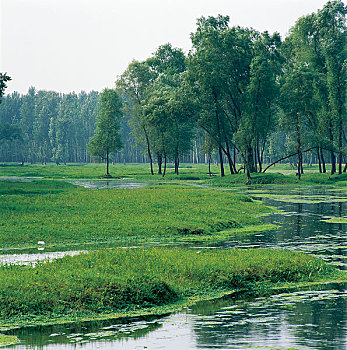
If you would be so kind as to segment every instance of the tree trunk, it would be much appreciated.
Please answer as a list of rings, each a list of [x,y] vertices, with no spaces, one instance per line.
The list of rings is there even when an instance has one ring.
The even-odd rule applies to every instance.
[[[150,162],[151,174],[152,175],[154,175],[153,168],[153,164],[151,152],[150,147],[149,138],[146,130],[145,127],[143,127],[146,139],[147,146],[147,150]]]
[[[297,170],[298,168],[297,175],[299,180],[301,179],[302,169],[302,154],[300,149],[298,149],[298,165]]]
[[[336,158],[334,152],[335,151],[330,151],[331,161],[331,175],[332,175],[336,173]]]
[[[300,153],[301,161],[300,162],[301,170],[301,174],[305,173],[304,172],[303,167],[303,157],[302,153]]]
[[[230,172],[231,174],[235,174],[234,166],[232,158],[229,152],[226,155],[228,159]]]
[[[107,170],[106,175],[110,176],[108,175],[110,175],[109,172],[109,153],[107,150],[106,156]]]
[[[246,185],[250,184],[250,182],[251,178],[249,169],[248,168],[246,172],[247,174],[247,178]]]
[[[221,173],[221,177],[224,177],[225,176],[224,167],[223,160],[223,156],[221,147],[219,147],[219,155],[220,161]]]
[[[175,174],[178,175],[179,175],[179,159],[178,155],[176,155],[175,160]]]
[[[317,157],[319,165],[319,172],[322,173],[322,167],[320,153],[320,149],[318,146],[317,151]]]
[[[259,151],[259,146],[257,146],[256,149],[256,155],[258,159],[259,169],[259,173],[263,172],[262,171],[262,161],[261,157],[262,158]]]
[[[226,149],[223,149],[226,156],[228,160],[229,164],[230,172],[231,174],[235,174],[235,172],[236,172],[234,168],[235,168],[233,162],[232,157],[230,153],[230,150],[229,145],[226,141]]]
[[[326,173],[326,166],[324,157],[323,150],[324,149],[320,148],[320,152],[322,164],[322,172],[325,173]]]
[[[158,175],[162,175],[162,156],[158,154],[157,156],[158,164]]]
[[[208,163],[209,175],[212,176],[211,171],[211,154],[209,154],[208,159]],[[347,167],[347,164],[346,165]]]
[[[248,145],[246,149],[245,169],[247,170],[248,169],[250,173],[254,172],[254,162],[253,151],[252,146]]]
[[[339,164],[338,169],[338,174],[342,174],[342,153],[343,152],[339,151],[338,156],[338,166]]]
[[[166,173],[167,162],[167,158],[165,153],[164,156],[164,168],[163,172],[162,177],[164,177]]]
[[[263,173],[265,173],[267,169],[268,169],[272,166],[273,166],[277,163],[281,161],[289,158],[294,156],[298,154],[298,152],[291,154],[287,156],[283,157],[279,159],[274,162],[273,162],[269,165],[263,170]],[[317,147],[311,147],[311,148],[301,151],[301,153],[304,153],[309,151]]]

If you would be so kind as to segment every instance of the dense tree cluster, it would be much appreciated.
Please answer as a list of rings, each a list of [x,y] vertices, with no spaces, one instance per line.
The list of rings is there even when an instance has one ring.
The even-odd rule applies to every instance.
[[[346,6],[339,0],[330,1],[318,12],[300,18],[283,42],[278,34],[260,33],[253,29],[229,25],[229,16],[198,18],[196,31],[191,34],[192,48],[188,55],[168,44],[163,45],[149,58],[141,62],[134,60],[116,82],[116,89],[108,98],[118,100],[117,115],[122,101],[124,117],[113,126],[116,134],[120,133],[124,146],[122,151],[115,152],[121,144],[115,135],[114,144],[107,152],[115,161],[150,161],[152,175],[155,161],[158,165],[158,173],[165,175],[167,161],[173,161],[177,175],[181,161],[215,161],[219,163],[222,177],[225,173],[224,165],[227,161],[231,175],[242,170],[248,173],[266,171],[264,164],[288,159],[296,164],[298,177],[303,173],[303,159],[317,161],[321,172],[326,172],[326,162],[331,163],[331,173],[343,172],[347,154],[346,121]],[[91,160],[86,146],[95,129],[99,96],[96,92],[66,95],[30,89],[27,95],[13,94],[5,97],[0,108],[0,122],[13,128],[13,134],[3,141],[0,151],[1,160],[12,160],[20,157],[28,161],[86,162]],[[105,157],[106,153],[96,151],[100,145],[101,118],[106,114],[101,111],[95,135],[89,146],[92,155]]]
[[[4,97],[0,109],[0,119],[1,125],[9,125],[16,126],[20,132],[20,136],[14,140],[10,139],[3,140],[0,150],[1,160],[8,161],[46,162],[53,161],[57,163],[76,162],[86,162],[91,160],[86,148],[89,138],[94,134],[96,116],[98,111],[99,92],[95,92],[75,94],[61,94],[51,91],[37,91],[31,87],[26,95],[21,95],[15,92]]]

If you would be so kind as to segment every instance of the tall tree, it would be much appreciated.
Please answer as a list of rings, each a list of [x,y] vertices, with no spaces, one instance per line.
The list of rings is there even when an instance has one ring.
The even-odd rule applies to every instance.
[[[300,179],[303,172],[303,160],[302,151],[307,144],[308,127],[308,122],[311,111],[314,109],[315,101],[313,97],[313,88],[312,90],[313,80],[312,73],[308,67],[297,64],[288,64],[285,69],[282,79],[281,94],[282,120],[281,125],[290,137],[298,155],[298,171],[297,169],[298,178]]]
[[[339,0],[329,1],[321,10],[317,12],[315,23],[320,34],[322,53],[325,59],[330,113],[331,118],[336,137],[336,143],[338,154],[338,160],[339,166],[338,173],[342,174],[342,168],[344,133],[344,128],[347,122],[346,111],[346,80],[347,76],[346,37],[346,22],[347,6]],[[332,166],[332,173],[335,171],[334,166]]]
[[[138,144],[145,144],[150,163],[151,174],[153,175],[153,164],[151,144],[148,126],[144,117],[143,107],[150,92],[151,86],[156,76],[156,75],[150,68],[148,60],[144,62],[133,61],[129,65],[125,72],[117,79],[116,84],[117,89],[123,97],[125,111],[130,117],[130,123],[134,131],[134,134]]]
[[[202,112],[198,123],[218,145],[221,165],[221,175],[224,176],[222,151],[228,159],[231,174],[236,173],[235,158],[236,151],[240,152],[248,172],[256,171],[255,154],[259,154],[258,161],[260,166],[264,147],[272,126],[274,110],[274,102],[278,88],[276,80],[280,69],[278,48],[281,43],[278,33],[271,36],[267,33],[260,34],[252,29],[237,27],[228,28],[229,17],[218,16],[218,17],[199,18],[197,30],[192,36],[193,48],[189,57],[188,71],[190,79],[198,94]]]
[[[316,104],[315,109],[311,111],[310,116],[311,129],[313,130],[312,145],[317,147],[317,154],[324,171],[324,159],[322,149],[326,148],[330,150],[331,165],[331,173],[336,173],[336,161],[335,152],[338,152],[339,172],[342,173],[342,161],[344,142],[344,130],[346,126],[346,112],[345,108],[346,88],[346,52],[345,48],[346,30],[346,6],[339,0],[334,0],[327,3],[322,10],[300,18],[296,23],[286,41],[291,43],[291,50],[288,60],[293,60],[309,68],[314,76],[312,88],[316,97]]]
[[[111,176],[109,172],[109,158],[111,153],[114,152],[122,147],[122,143],[120,138],[119,131],[120,126],[119,121],[122,116],[122,103],[118,94],[114,89],[104,89],[100,95],[100,107],[96,127],[95,135],[90,140],[88,147],[89,151],[93,156],[97,156],[106,160],[106,176]]]

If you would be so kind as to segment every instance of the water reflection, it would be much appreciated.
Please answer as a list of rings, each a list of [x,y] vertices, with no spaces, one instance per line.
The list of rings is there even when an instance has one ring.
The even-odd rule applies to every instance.
[[[114,180],[70,180],[66,182],[76,185],[81,186],[85,188],[92,189],[110,189],[114,188],[123,189],[136,189],[145,187],[151,185],[147,183],[138,183],[126,182]]]
[[[36,249],[36,253],[30,253],[10,254],[0,254],[0,265],[12,264],[23,265],[30,265],[34,266],[36,264],[40,261],[49,261],[53,259],[61,258],[67,255],[72,256],[83,253],[89,252],[85,250],[65,251],[43,252],[44,247],[40,247]],[[38,249],[41,252],[37,252]]]
[[[318,291],[311,290],[291,293],[285,293],[266,298],[259,298],[247,300],[241,299],[224,299],[211,302],[201,302],[185,312],[159,318],[136,319],[132,321],[124,319],[117,322],[113,320],[46,327],[33,327],[11,332],[21,339],[21,345],[14,346],[16,350],[40,349],[44,350],[63,349],[98,349],[179,349],[293,349],[338,350],[344,349],[347,344],[346,337],[347,316],[345,312],[347,299],[346,286],[340,285],[330,285],[325,289]]]
[[[318,256],[329,262],[334,264],[341,268],[346,268],[346,240],[347,224],[343,223],[329,223],[321,220],[332,217],[344,217],[347,212],[347,193],[344,191],[329,190],[321,187],[303,191],[298,191],[292,190],[295,195],[288,196],[287,192],[281,198],[281,192],[284,188],[270,188],[265,189],[261,195],[258,190],[250,188],[247,193],[256,199],[261,200],[266,204],[280,209],[282,213],[276,214],[263,218],[264,222],[269,223],[280,224],[279,228],[275,230],[250,236],[227,242],[220,243],[219,246],[245,248],[252,246],[275,249],[288,249],[300,251]],[[325,201],[322,200],[326,197]]]
[[[76,345],[82,346],[89,342],[95,345],[101,342],[126,340],[131,338],[135,340],[145,336],[150,332],[157,330],[161,327],[160,318],[151,316],[148,317],[136,318],[132,320],[125,318],[117,320],[82,322],[62,325],[29,327],[22,329],[9,332],[8,334],[13,334],[17,336],[21,339],[21,344],[14,347],[18,350],[21,349],[57,349],[76,348]]]
[[[339,350],[344,349],[346,345],[346,325],[347,319],[345,311],[347,294],[344,287],[336,289],[321,291],[308,291],[276,295],[269,298],[260,298],[250,301],[231,303],[217,303],[216,308],[205,311],[204,306],[194,307],[191,312],[198,315],[194,322],[194,330],[197,336],[197,348],[267,349],[272,348],[286,349],[290,348],[294,349]]]

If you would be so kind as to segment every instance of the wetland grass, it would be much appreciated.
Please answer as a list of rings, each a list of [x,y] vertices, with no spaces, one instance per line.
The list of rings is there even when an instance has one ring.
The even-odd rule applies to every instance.
[[[6,335],[0,334],[0,347],[8,346],[13,345],[19,342],[19,339],[15,336]]]
[[[285,283],[298,283],[337,278],[341,272],[317,258],[296,252],[255,249],[242,250],[204,249],[152,248],[100,250],[72,257],[68,256],[48,263],[40,263],[34,267],[13,265],[0,267],[0,328],[19,326],[52,321],[58,319],[71,320],[101,318],[122,312],[143,311],[149,308],[174,305],[192,300],[199,300],[219,293],[243,290],[251,294],[263,294],[272,287],[278,287]]]
[[[170,185],[153,186],[134,190],[122,189],[89,190],[59,181],[49,180],[40,180],[31,182],[19,183],[12,182],[0,183],[0,194],[2,194],[0,205],[0,216],[1,220],[0,247],[26,247],[35,246],[38,241],[45,241],[47,245],[84,243],[102,241],[116,241],[125,242],[141,240],[149,241],[162,240],[178,241],[201,240],[219,235],[229,236],[231,232],[244,231],[249,226],[262,225],[258,216],[272,211],[260,203],[254,202],[248,197],[243,195],[193,187]]]

